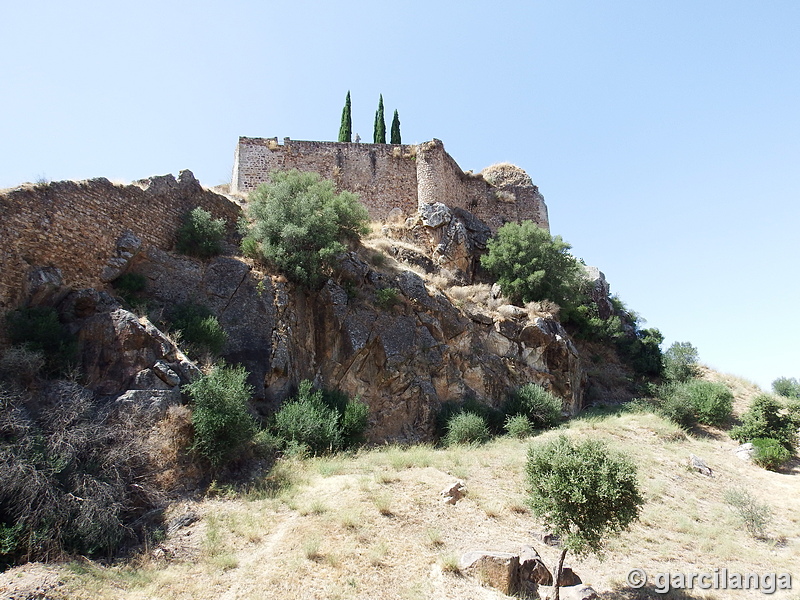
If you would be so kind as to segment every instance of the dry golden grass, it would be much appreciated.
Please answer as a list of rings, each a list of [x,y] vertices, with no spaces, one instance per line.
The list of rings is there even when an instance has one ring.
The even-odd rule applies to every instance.
[[[634,598],[624,584],[627,572],[636,566],[650,572],[713,572],[714,567],[747,572],[797,572],[800,549],[800,505],[797,472],[772,473],[740,460],[731,451],[737,446],[723,431],[707,430],[689,436],[669,422],[649,413],[609,411],[588,413],[560,429],[526,441],[500,437],[481,447],[441,449],[425,445],[407,447],[387,446],[346,455],[279,462],[277,479],[292,481],[277,494],[252,494],[236,499],[206,499],[191,506],[202,518],[164,543],[174,549],[166,561],[145,557],[127,566],[104,567],[90,562],[58,567],[69,598],[132,599],[391,598],[499,598],[504,596],[458,573],[458,556],[472,548],[515,552],[523,545],[534,545],[550,568],[556,563],[558,550],[537,542],[532,534],[541,527],[525,505],[525,464],[528,445],[558,434],[604,439],[635,462],[646,501],[639,521],[620,537],[609,540],[606,560],[566,558],[584,580],[609,598]],[[773,510],[765,541],[751,538],[723,498],[725,490],[743,487]],[[438,493],[456,478],[465,479],[468,494],[454,506],[443,504]],[[703,457],[715,473],[709,478],[687,469],[689,454]],[[685,597],[728,599],[751,597],[740,592],[720,590],[705,596],[697,590]],[[742,383],[742,395],[754,392]],[[773,598],[797,598],[778,592]]]

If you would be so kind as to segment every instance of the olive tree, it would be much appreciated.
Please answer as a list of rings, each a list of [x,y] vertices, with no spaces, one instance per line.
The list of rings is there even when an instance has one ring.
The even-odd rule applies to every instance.
[[[565,556],[569,549],[578,555],[602,552],[604,537],[624,530],[638,517],[643,500],[638,487],[635,466],[623,456],[610,450],[603,442],[593,439],[572,440],[563,435],[530,448],[526,468],[529,493],[528,503],[534,514],[542,520],[545,526],[561,537],[563,546],[555,576],[555,599],[559,600],[559,584]]]
[[[318,288],[325,281],[337,255],[346,250],[346,244],[357,240],[368,231],[368,213],[356,194],[346,191],[336,193],[334,182],[322,179],[317,173],[293,170],[272,172],[270,184],[262,184],[250,195],[247,207],[248,222],[243,225],[244,238],[241,246],[245,255],[261,260],[283,272],[287,278],[310,289]]]

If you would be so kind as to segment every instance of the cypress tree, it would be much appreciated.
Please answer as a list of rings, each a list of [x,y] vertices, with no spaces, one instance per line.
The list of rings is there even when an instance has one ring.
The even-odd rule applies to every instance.
[[[391,126],[391,144],[401,144],[400,124],[398,112],[399,111],[395,110]]]
[[[340,142],[352,142],[352,130],[351,107],[350,91],[348,91],[344,108],[343,109],[338,140]]]
[[[386,129],[384,113],[384,106],[382,94],[380,96],[378,108],[375,115],[374,134],[374,143],[379,143],[386,144]]]

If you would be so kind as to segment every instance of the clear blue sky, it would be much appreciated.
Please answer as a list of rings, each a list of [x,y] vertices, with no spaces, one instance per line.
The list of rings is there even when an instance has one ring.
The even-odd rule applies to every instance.
[[[399,109],[405,143],[439,138],[463,168],[478,170],[495,162],[510,161],[526,169],[547,199],[552,231],[573,244],[575,254],[602,269],[621,298],[673,341],[692,341],[706,364],[767,386],[779,375],[800,377],[798,235],[800,217],[800,2],[785,0],[762,2],[729,0],[488,2],[295,2],[55,1],[4,2],[0,43],[0,188],[28,181],[105,177],[126,181],[188,168],[207,186],[229,181],[237,136],[335,140],[346,91],[352,92],[354,130],[369,141],[379,92],[383,94],[388,115]]]

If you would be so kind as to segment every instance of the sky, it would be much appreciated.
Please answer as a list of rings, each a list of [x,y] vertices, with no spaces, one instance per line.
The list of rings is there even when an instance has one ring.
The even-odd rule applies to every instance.
[[[0,81],[0,189],[29,181],[103,177],[122,182],[189,168],[207,186],[229,182],[237,136],[336,141],[346,92],[352,95],[354,133],[369,141],[379,94],[383,94],[388,119],[398,109],[404,144],[439,138],[464,171],[508,160],[526,170],[547,200],[552,231],[573,245],[573,253],[604,272],[615,294],[665,335],[664,350],[674,341],[690,341],[710,367],[748,379],[767,389],[777,376],[800,377],[798,238],[800,187],[800,4],[794,0],[749,1],[729,0],[584,0],[347,2],[202,1],[142,0],[135,2],[29,0],[0,6]]]

